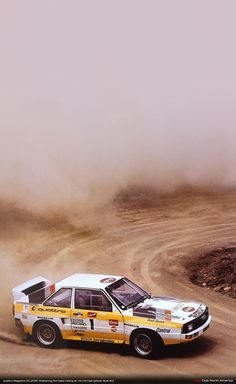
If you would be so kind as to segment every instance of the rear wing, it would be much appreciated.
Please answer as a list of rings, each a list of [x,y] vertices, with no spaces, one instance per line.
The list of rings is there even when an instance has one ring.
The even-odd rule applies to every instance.
[[[50,280],[47,279],[41,276],[37,276],[37,277],[23,283],[12,289],[12,292],[14,300],[18,301],[18,300],[26,302],[34,303],[38,303],[42,301],[48,296],[52,293],[53,293],[55,289]]]

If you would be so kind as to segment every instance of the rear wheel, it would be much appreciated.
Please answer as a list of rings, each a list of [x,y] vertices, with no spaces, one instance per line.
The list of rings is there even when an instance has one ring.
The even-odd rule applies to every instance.
[[[60,343],[61,339],[61,335],[59,330],[55,324],[48,322],[40,322],[34,327],[34,331],[33,334],[34,338],[39,345],[43,347],[47,347],[48,348],[57,346]]]

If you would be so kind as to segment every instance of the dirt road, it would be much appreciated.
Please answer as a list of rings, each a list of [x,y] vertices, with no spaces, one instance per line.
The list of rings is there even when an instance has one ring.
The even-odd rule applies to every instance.
[[[201,252],[224,246],[236,246],[236,192],[215,195],[191,195],[162,198],[156,206],[143,209],[117,206],[100,218],[101,226],[95,225],[92,230],[77,228],[61,222],[39,219],[13,207],[6,207],[2,202],[0,227],[1,287],[2,291],[0,321],[0,376],[46,376],[125,377],[143,376],[148,377],[225,377],[236,376],[236,340],[235,336],[236,322],[236,301],[208,289],[195,286],[188,279],[185,264],[196,257]],[[167,348],[165,356],[160,360],[142,360],[131,355],[118,346],[70,343],[68,347],[55,350],[45,350],[23,342],[14,324],[11,309],[12,305],[11,292],[12,287],[32,277],[40,274],[54,281],[74,272],[84,272],[126,275],[149,291],[159,295],[193,299],[207,303],[213,318],[212,327],[192,345],[172,347]]]

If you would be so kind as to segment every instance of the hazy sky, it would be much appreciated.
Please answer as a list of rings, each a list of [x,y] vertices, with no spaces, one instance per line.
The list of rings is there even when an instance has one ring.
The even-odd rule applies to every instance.
[[[235,129],[236,117],[236,78],[235,74],[236,62],[235,46],[236,26],[235,20],[236,4],[234,0],[142,0],[62,0],[0,0],[0,7],[0,138],[0,196],[4,198],[14,198],[33,208],[58,204],[70,205],[74,199],[86,199],[100,196],[107,198],[116,190],[132,183],[151,183],[161,188],[174,188],[183,184],[234,185],[236,181]]]

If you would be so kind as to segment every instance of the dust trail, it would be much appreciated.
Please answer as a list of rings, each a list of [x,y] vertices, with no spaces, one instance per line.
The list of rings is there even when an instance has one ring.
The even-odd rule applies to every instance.
[[[10,343],[21,345],[24,345],[37,346],[33,343],[31,343],[25,339],[19,337],[19,336],[8,333],[7,333],[0,331],[0,340],[9,342]]]
[[[47,214],[58,212],[73,219],[92,216],[97,207],[101,207],[113,198],[117,192],[132,185],[151,186],[162,192],[172,192],[183,186],[212,188],[234,186],[236,182],[236,161],[234,144],[236,140],[235,89],[235,54],[233,49],[235,32],[235,3],[230,1],[224,7],[217,1],[212,12],[211,0],[202,9],[199,3],[182,1],[177,5],[162,1],[151,2],[147,8],[143,1],[128,1],[125,7],[122,2],[116,4],[105,0],[91,6],[90,2],[72,2],[69,8],[63,1],[55,7],[51,2],[32,2],[27,0],[22,4],[1,2],[0,23],[0,41],[2,49],[0,102],[2,106],[0,120],[0,197],[12,201],[35,212]]]

